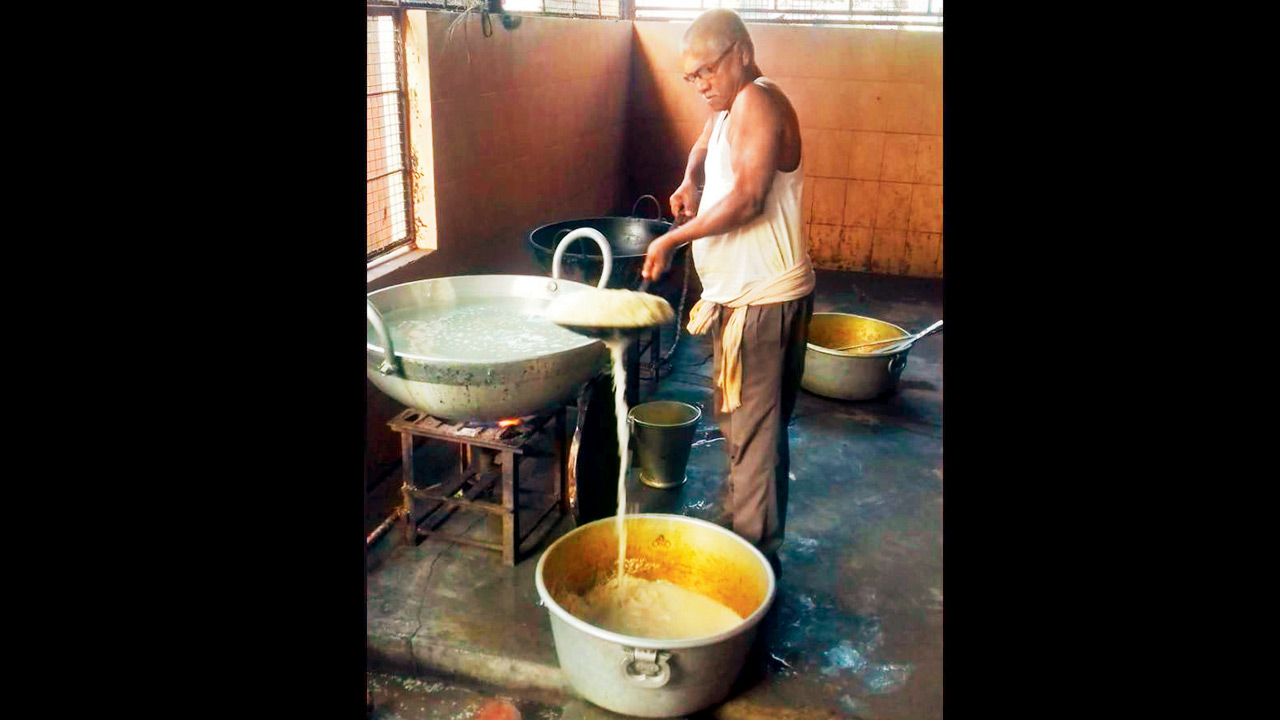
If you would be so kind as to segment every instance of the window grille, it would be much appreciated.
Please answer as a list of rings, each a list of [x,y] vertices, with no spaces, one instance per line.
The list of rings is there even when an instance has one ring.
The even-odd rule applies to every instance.
[[[538,13],[561,16],[577,17],[620,18],[620,0],[503,0],[502,5],[504,11]]]
[[[367,7],[388,7],[434,9],[453,11],[532,13],[581,18],[621,18],[621,0],[500,0],[458,0],[366,0]]]
[[[934,31],[941,31],[943,20],[943,0],[635,0],[635,20],[652,20],[691,21],[706,9],[721,7],[736,10],[747,23],[804,24]]]
[[[366,98],[367,116],[366,137],[367,259],[370,260],[412,242],[410,183],[405,168],[407,137],[404,119],[404,62],[399,23],[393,14],[370,12],[367,16],[367,79]]]

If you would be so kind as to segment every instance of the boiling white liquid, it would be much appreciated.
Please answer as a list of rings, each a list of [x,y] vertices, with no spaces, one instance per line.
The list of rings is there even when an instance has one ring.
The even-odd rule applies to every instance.
[[[547,302],[512,297],[480,300],[466,300],[450,305],[398,309],[385,314],[384,321],[396,352],[442,359],[497,362],[516,360],[580,347],[592,340],[550,322],[542,315]]]
[[[613,581],[598,584],[583,596],[569,594],[563,604],[570,613],[591,624],[620,634],[659,639],[676,639],[706,636],[728,630],[744,619],[730,608],[710,598],[663,580],[654,581],[632,577],[621,590]]]

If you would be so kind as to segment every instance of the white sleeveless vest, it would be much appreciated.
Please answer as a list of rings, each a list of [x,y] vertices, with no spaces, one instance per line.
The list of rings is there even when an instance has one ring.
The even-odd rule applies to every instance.
[[[702,299],[716,303],[726,303],[739,297],[753,285],[772,280],[802,260],[808,253],[802,225],[802,199],[804,168],[802,159],[796,169],[790,172],[776,171],[765,200],[762,214],[744,226],[723,234],[705,237],[692,244],[693,260],[703,286]],[[705,162],[705,183],[699,213],[715,205],[732,190],[734,182],[727,129],[728,111],[722,111],[716,116]]]

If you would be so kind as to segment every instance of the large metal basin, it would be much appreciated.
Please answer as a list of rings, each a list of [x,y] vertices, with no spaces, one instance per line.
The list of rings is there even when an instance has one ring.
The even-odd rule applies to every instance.
[[[563,605],[568,593],[582,594],[617,571],[618,547],[615,516],[581,526],[553,543],[538,561],[534,580],[541,600],[548,609],[559,663],[574,689],[591,702],[615,712],[644,717],[675,717],[697,712],[725,699],[743,666],[760,623],[776,595],[776,579],[768,560],[752,545],[729,530],[702,520],[678,515],[640,514],[625,516],[628,577],[668,581],[721,602],[744,618],[740,624],[715,635],[682,639],[659,639],[622,635],[590,624],[570,613]]]
[[[414,307],[431,313],[482,301],[510,299],[512,307],[536,314],[554,297],[589,289],[587,285],[563,279],[515,275],[474,275],[421,280],[385,288],[368,294],[366,373],[370,381],[383,392],[403,404],[444,420],[488,422],[533,414],[572,397],[583,383],[608,366],[608,352],[603,343],[581,336],[556,352],[539,352],[536,347],[495,360],[472,357],[418,354],[391,341],[394,358],[389,359],[385,351],[383,318]],[[485,342],[482,323],[474,327],[477,348]]]
[[[800,384],[805,390],[828,397],[845,400],[868,400],[888,394],[895,390],[902,371],[906,365],[909,349],[891,353],[877,353],[872,350],[852,351],[837,351],[832,348],[910,335],[908,331],[894,324],[872,318],[846,313],[814,313],[809,324],[804,372]]]

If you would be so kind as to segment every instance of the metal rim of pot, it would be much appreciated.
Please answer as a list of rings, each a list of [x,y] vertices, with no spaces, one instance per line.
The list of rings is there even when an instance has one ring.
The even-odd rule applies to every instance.
[[[636,199],[629,216],[607,216],[566,220],[543,224],[525,233],[532,245],[545,252],[551,252],[552,248],[545,247],[533,239],[537,233],[555,225],[577,225],[595,223],[601,220],[631,220],[658,224],[662,229],[662,233],[656,233],[655,237],[671,230],[674,224],[662,218],[662,205],[653,194],[645,194]],[[645,199],[651,200],[659,212],[655,218],[642,218],[635,213]],[[551,245],[558,250],[565,245],[569,230],[565,229],[551,240]],[[589,258],[595,258],[585,253],[566,253],[572,261],[581,262]],[[631,259],[644,257],[647,253],[623,254],[614,253],[614,257],[621,259]]]
[[[910,347],[891,352],[852,353],[847,351],[838,351],[806,341],[807,349],[833,357],[859,359],[877,359],[892,358],[910,351]],[[897,325],[880,319],[851,313],[831,312],[822,312],[814,315],[842,316],[867,320],[889,326],[902,333],[902,339],[909,337],[912,333]]]
[[[490,361],[470,361],[453,358],[413,354],[392,346],[392,354],[395,359],[389,362],[385,347],[366,342],[366,351],[384,357],[380,369],[387,374],[399,374],[399,365],[404,361],[415,362],[421,364],[445,363],[458,366],[488,366],[494,364]],[[376,295],[419,282],[420,280],[403,283],[378,290],[367,295],[367,320],[373,326],[380,343],[390,344],[389,333],[385,326],[385,319],[372,301]],[[553,356],[576,349],[577,347],[555,353],[545,353],[503,360],[502,363],[516,363],[538,358]],[[465,277],[481,279],[511,279],[512,275],[478,275]],[[584,284],[564,279],[546,279],[549,284],[564,283],[588,286]],[[594,341],[584,337],[584,345]],[[387,368],[393,372],[386,373]]]
[[[658,224],[664,228],[664,232],[669,232],[674,224],[661,218],[655,219],[626,216],[598,216],[600,217],[579,218],[557,221],[540,225],[525,233],[529,243],[539,250],[548,253],[554,252],[559,243],[563,242],[567,234],[552,238],[551,248],[546,247],[532,239],[533,235],[547,228],[558,225],[574,225],[579,226],[604,220],[616,220]],[[582,262],[588,260],[600,261],[600,256],[589,254],[585,252],[565,252],[566,257],[576,262]],[[614,252],[613,258],[618,260],[627,259],[633,259],[645,257],[645,253],[622,253]],[[656,233],[656,237],[664,233]]]
[[[660,403],[681,405],[693,410],[693,416],[687,420],[675,423],[656,423],[640,419],[635,416],[635,411],[640,408],[640,404],[628,410],[627,421],[630,429],[634,434],[634,428],[637,423],[643,426],[658,428],[681,428],[693,425],[700,421],[703,415],[702,408],[697,405],[680,401],[664,400],[644,402],[642,405],[648,405]]]
[[[447,363],[462,367],[492,365],[487,361],[469,362],[451,358],[412,354],[396,349],[392,343],[384,318],[373,301],[374,296],[420,282],[420,280],[394,285],[366,294],[367,322],[373,326],[380,347],[366,342],[366,351],[382,355],[383,359],[377,369],[385,375],[402,375],[401,361],[406,360],[422,364],[429,363]],[[554,255],[552,275],[546,288],[552,292],[557,291],[561,282],[588,287],[584,284],[560,278],[561,259],[570,243],[583,236],[595,241],[602,253],[603,270],[596,288],[605,288],[610,277],[612,262],[612,253],[607,240],[601,233],[593,229],[584,227],[570,232],[559,242]],[[479,275],[470,277],[482,279],[511,279],[511,275]],[[507,359],[504,363],[523,362],[546,354]],[[551,355],[556,355],[576,349],[572,348]]]
[[[651,650],[675,650],[701,647],[715,644],[749,630],[761,621],[775,600],[777,591],[777,579],[767,558],[755,547],[730,530],[705,520],[681,515],[657,513],[626,514],[626,519],[673,519],[701,526],[739,540],[757,556],[767,573],[769,580],[769,591],[765,599],[754,612],[740,623],[724,631],[715,634],[691,638],[671,639],[650,638],[620,634],[583,621],[567,611],[556,602],[544,583],[543,571],[547,557],[572,534],[598,524],[617,522],[616,516],[603,518],[583,525],[558,539],[544,551],[535,568],[535,583],[538,592],[548,610],[575,629],[605,641],[633,648]]]

